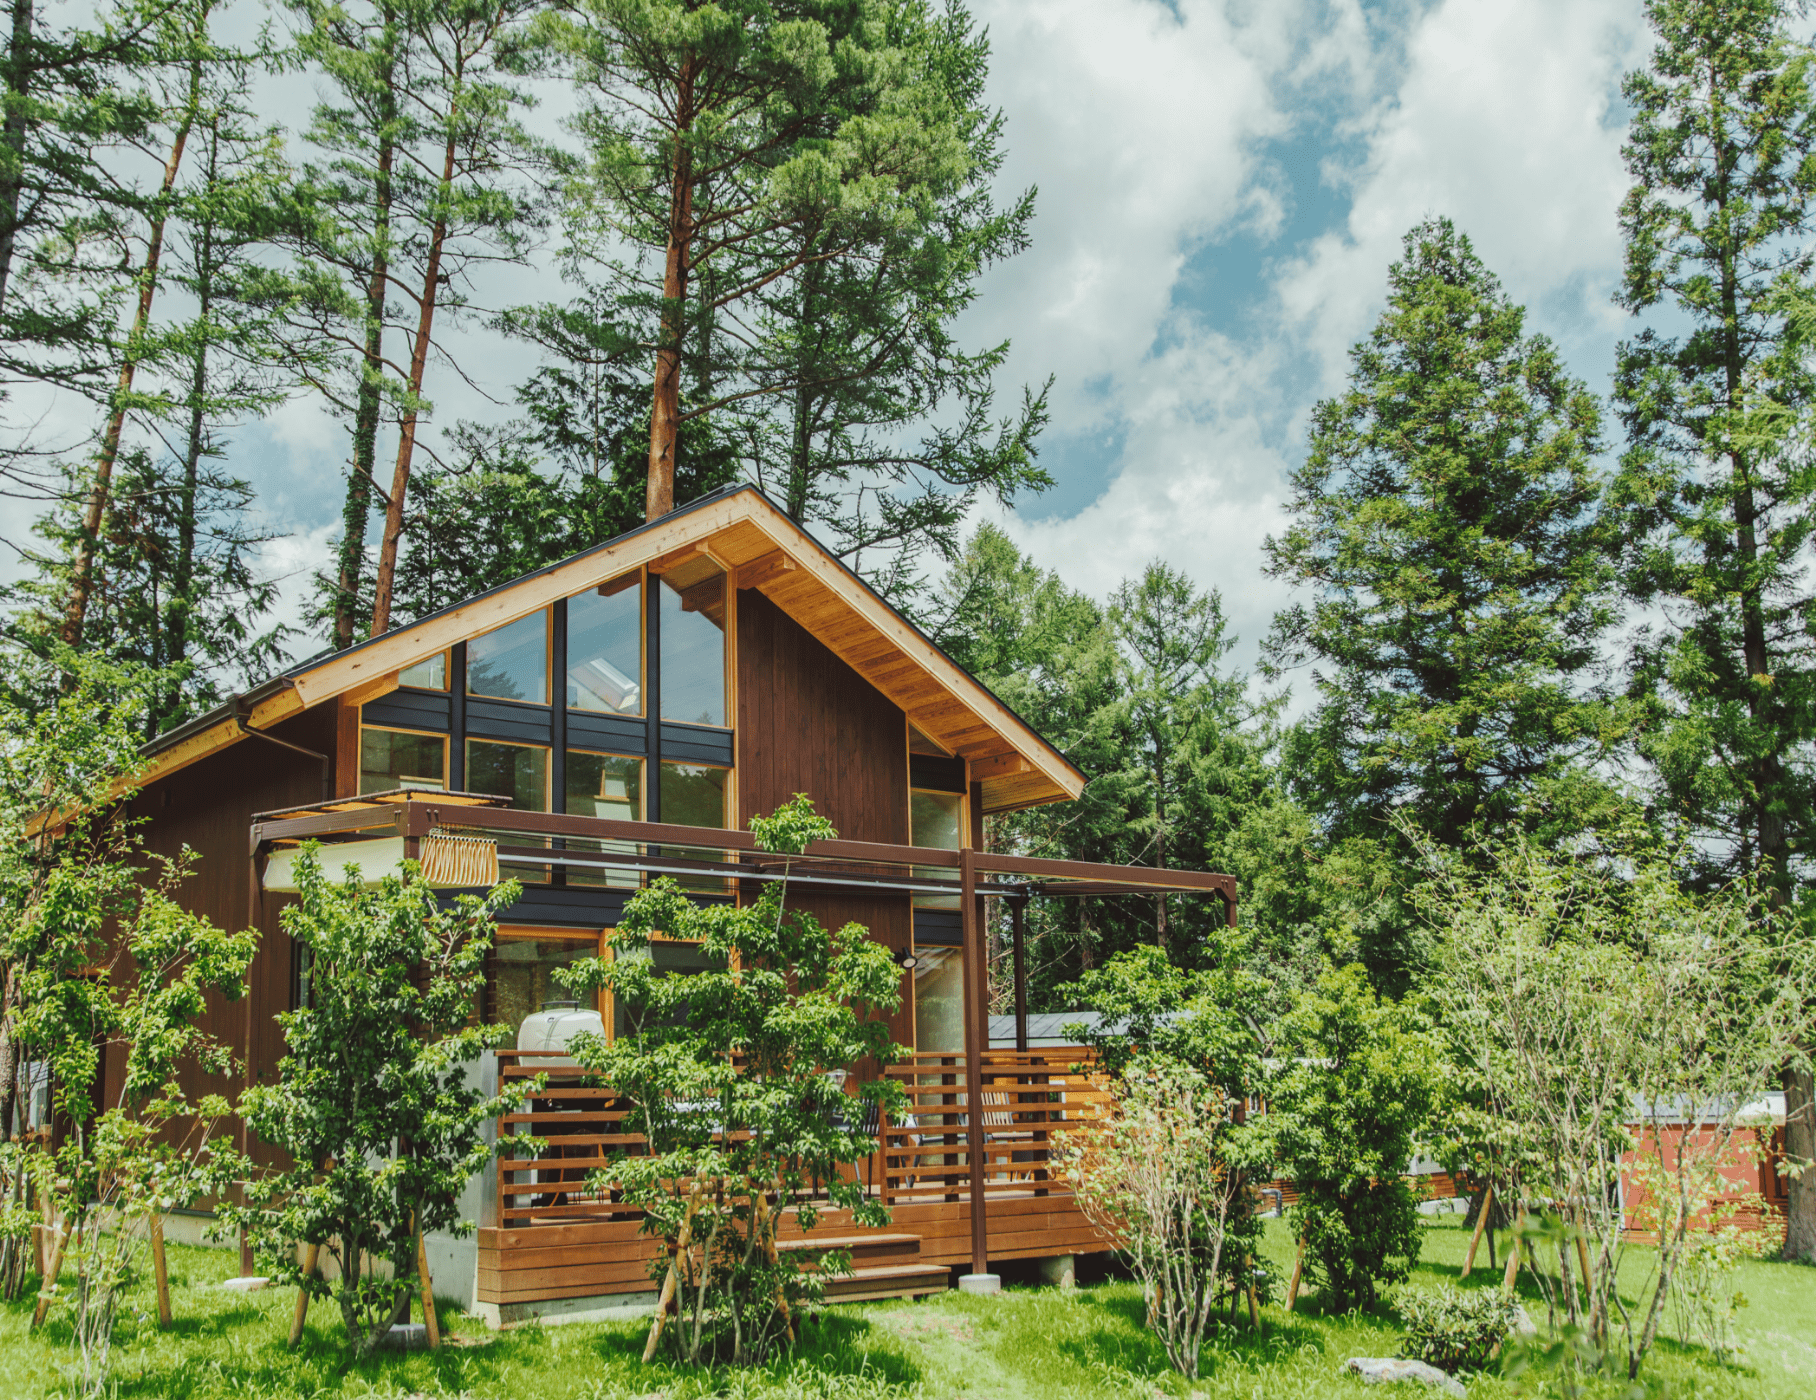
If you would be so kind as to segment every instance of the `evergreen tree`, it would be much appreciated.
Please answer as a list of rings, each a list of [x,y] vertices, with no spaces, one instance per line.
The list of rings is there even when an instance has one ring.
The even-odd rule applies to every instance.
[[[148,737],[211,707],[229,689],[258,678],[282,658],[283,628],[265,622],[276,588],[254,572],[252,552],[268,537],[247,519],[252,489],[216,466],[228,428],[281,400],[288,386],[273,349],[286,284],[263,265],[274,207],[289,182],[280,133],[253,117],[251,89],[261,56],[233,51],[213,41],[216,6],[199,1],[171,10],[171,21],[186,26],[161,152],[160,195],[145,211],[144,246],[133,264],[140,291],[119,345],[115,387],[104,403],[96,453],[67,464],[67,489],[37,527],[39,542],[24,553],[37,572],[4,592],[16,608],[6,630],[42,657],[80,649],[159,674],[144,711]],[[14,693],[27,694],[32,678],[13,677]]]
[[[964,180],[971,160],[948,100],[915,57],[889,42],[885,0],[721,0],[582,0],[549,29],[568,57],[585,106],[572,125],[585,146],[569,180],[570,256],[578,264],[601,261],[632,295],[625,301],[636,313],[624,354],[656,352],[645,514],[653,519],[674,508],[677,448],[684,422],[696,422],[753,391],[719,372],[749,330],[721,331],[721,321],[749,313],[749,299],[777,280],[873,243],[913,219],[918,207]],[[637,253],[628,261],[600,255],[626,243]],[[803,243],[802,230],[823,229],[819,239]]]
[[[431,360],[447,357],[439,336],[465,312],[476,282],[491,264],[522,262],[539,226],[541,149],[521,123],[542,51],[530,32],[544,0],[382,0],[364,9],[321,0],[292,0],[300,59],[333,85],[304,134],[319,157],[306,165],[289,216],[299,282],[307,290],[292,336],[296,346],[337,351],[335,372],[310,378],[351,425],[351,449],[336,576],[325,592],[337,646],[389,628],[397,558],[422,419],[432,406],[425,389]],[[397,437],[388,486],[379,485],[377,466],[381,428],[394,423]],[[370,517],[375,504],[384,512],[375,558],[368,558]]]
[[[123,162],[130,162],[132,144],[151,137],[161,109],[157,97],[137,80],[161,66],[167,2],[131,0],[101,6],[83,22],[59,27],[48,24],[35,0],[9,0],[8,33],[0,63],[0,397],[15,399],[22,388],[102,396],[113,359],[111,332],[119,301],[130,291],[131,279],[121,275],[119,238],[144,203]],[[17,424],[0,451],[0,464],[13,490],[42,500],[61,492],[61,447],[32,441],[29,429]],[[27,406],[27,417],[43,410],[36,400]]]
[[[983,105],[989,42],[957,0],[937,15],[924,0],[900,0],[882,12],[887,42],[917,63],[950,109],[970,159],[963,177],[934,188],[875,238],[834,257],[816,256],[837,233],[822,219],[809,219],[785,232],[802,254],[798,268],[753,294],[758,341],[739,366],[755,407],[744,435],[752,473],[796,521],[815,526],[837,554],[900,607],[921,592],[921,558],[929,544],[949,562],[957,555],[959,526],[980,494],[1010,505],[1017,493],[1052,484],[1035,459],[1035,441],[1046,420],[1046,391],[1025,394],[1019,413],[995,420],[993,377],[1008,355],[1008,342],[970,353],[958,345],[952,325],[976,296],[978,279],[991,264],[1025,250],[1035,202],[1032,189],[998,209],[991,188],[1004,160],[1002,114]],[[870,98],[879,105],[893,94],[875,89]]]
[[[1816,514],[1816,483],[1807,466],[1807,422],[1816,404],[1816,288],[1811,281],[1816,258],[1816,113],[1811,50],[1789,32],[1802,8],[1775,0],[1653,0],[1647,11],[1659,41],[1648,69],[1629,75],[1624,90],[1634,113],[1625,155],[1634,182],[1620,215],[1627,242],[1623,305],[1661,320],[1620,347],[1616,397],[1629,440],[1617,483],[1633,529],[1624,582],[1632,594],[1668,620],[1643,632],[1635,652],[1634,689],[1649,703],[1639,745],[1657,774],[1668,809],[1693,824],[1721,879],[1767,861],[1766,879],[1781,901],[1806,882],[1816,820],[1812,738],[1816,736],[1816,600],[1812,599],[1808,555]],[[1816,1159],[1811,1076],[1804,1070],[1787,1072],[1787,1145],[1793,1158]],[[1816,1173],[1792,1178],[1786,1255],[1816,1259]]]
[[[1288,771],[1335,846],[1362,868],[1393,859],[1388,817],[1400,812],[1453,848],[1471,826],[1527,819],[1533,804],[1551,802],[1562,820],[1578,819],[1585,798],[1581,764],[1597,755],[1611,720],[1594,691],[1600,639],[1613,618],[1611,545],[1594,458],[1601,445],[1600,407],[1544,337],[1524,334],[1524,315],[1447,219],[1415,226],[1389,273],[1388,304],[1368,339],[1353,348],[1349,389],[1315,408],[1308,459],[1293,476],[1292,525],[1266,544],[1269,573],[1314,590],[1314,597],[1279,614],[1264,652],[1270,675],[1310,662],[1317,706],[1289,741]],[[1378,970],[1389,971],[1406,953],[1397,943],[1406,926],[1391,889],[1379,889],[1388,902],[1372,929],[1351,924]]]
[[[1252,955],[1282,996],[1317,971],[1321,929],[1309,818],[1285,793],[1274,759],[1272,709],[1250,705],[1246,680],[1220,666],[1231,645],[1216,593],[1200,593],[1176,572],[1158,563],[1121,586],[1107,609],[1034,566],[999,529],[986,525],[975,534],[939,589],[945,615],[935,635],[940,644],[1077,764],[1089,780],[1078,801],[988,818],[985,839],[993,849],[1078,860],[1220,870],[1236,875],[1244,896],[1240,917]],[[1162,940],[1179,967],[1203,967],[1226,915],[1220,900],[1174,895],[1162,906],[1126,898],[1037,900],[1028,909],[1031,998],[1038,1008],[1064,996],[1059,988],[1115,952]]]

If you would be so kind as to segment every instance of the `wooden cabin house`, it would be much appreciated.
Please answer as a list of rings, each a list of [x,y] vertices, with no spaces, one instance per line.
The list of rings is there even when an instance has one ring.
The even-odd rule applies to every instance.
[[[1022,1044],[989,1044],[981,927],[984,897],[1003,897],[1016,916],[1029,896],[1182,890],[1220,895],[1234,920],[1235,884],[1227,876],[996,856],[981,850],[984,815],[1076,798],[1085,779],[1067,759],[751,486],[721,491],[602,545],[347,650],[313,658],[147,746],[134,804],[159,852],[192,846],[203,858],[185,897],[217,924],[262,930],[249,998],[218,1010],[216,1028],[240,1050],[248,1079],[269,1079],[284,1050],[276,1014],[296,1004],[301,972],[279,921],[291,854],[304,838],[345,846],[335,858],[388,869],[450,832],[482,835],[524,891],[502,922],[488,977],[487,1014],[516,1028],[557,991],[552,970],[598,952],[629,894],[653,872],[683,875],[702,899],[737,899],[766,877],[744,826],[802,792],[839,830],[796,869],[790,899],[830,922],[859,921],[903,962],[904,1000],[892,1033],[914,1053],[885,1072],[902,1080],[917,1108],[909,1121],[886,1124],[864,1180],[893,1207],[892,1227],[851,1239],[859,1272],[832,1290],[849,1298],[915,1294],[946,1287],[953,1268],[986,1276],[992,1260],[1060,1257],[1106,1247],[1044,1167],[1048,1142],[1095,1094],[1071,1052],[1026,1049],[1024,989],[1016,978]],[[506,1154],[468,1193],[477,1235],[430,1242],[436,1289],[501,1323],[531,1315],[596,1316],[650,1303],[650,1242],[624,1208],[585,1189],[586,1166],[625,1143],[608,1090],[557,1080],[549,1095],[501,1119],[497,1131],[557,1139],[540,1160]],[[478,1070],[492,1084],[531,1074],[553,1054],[502,1050]],[[677,944],[659,951],[685,973],[689,950]],[[817,1235],[848,1235],[833,1218]]]

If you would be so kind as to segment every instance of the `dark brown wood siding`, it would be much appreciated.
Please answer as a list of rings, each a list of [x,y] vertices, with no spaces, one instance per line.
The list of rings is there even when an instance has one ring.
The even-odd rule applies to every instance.
[[[805,791],[845,839],[897,844],[910,842],[905,713],[761,594],[746,589],[738,595],[736,667],[738,704],[736,734],[739,811],[744,823]],[[830,927],[854,921],[869,929],[872,937],[897,952],[912,946],[912,916],[907,896],[797,886],[789,905],[809,911]],[[909,977],[903,974],[903,1007],[890,1018],[891,1034],[900,1043],[913,1044]],[[861,1078],[876,1071],[859,1066]]]
[[[283,1051],[281,1030],[274,1018],[291,1003],[292,950],[277,917],[288,897],[263,894],[254,902],[248,842],[253,813],[322,801],[322,766],[317,759],[250,737],[149,785],[131,802],[131,812],[147,821],[143,829],[147,850],[172,857],[186,845],[200,855],[193,876],[178,891],[179,902],[224,929],[259,928],[262,938],[250,972],[250,997],[232,1004],[211,996],[205,1027],[232,1046],[236,1059],[249,1061],[258,1078],[270,1082]],[[337,703],[330,701],[280,723],[270,732],[292,743],[332,756],[336,747]],[[243,1072],[230,1079],[195,1074],[190,1087],[234,1096],[245,1081]]]
[[[905,713],[761,594],[746,589],[738,596],[736,765],[740,818],[768,813],[800,792],[807,793],[844,839],[903,844],[909,842]]]

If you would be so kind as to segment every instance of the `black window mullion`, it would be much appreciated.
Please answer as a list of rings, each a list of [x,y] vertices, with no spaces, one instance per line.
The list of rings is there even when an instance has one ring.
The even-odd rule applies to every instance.
[[[463,641],[452,646],[450,662],[450,750],[448,762],[448,786],[453,791],[465,791],[466,687],[467,644]]]
[[[567,740],[567,600],[561,599],[553,604],[551,634],[551,754],[549,768],[549,811],[566,814],[566,787],[565,776]],[[557,865],[551,868],[551,883],[558,885],[566,884],[566,866]],[[565,842],[557,838],[550,843],[553,849],[565,849]]]
[[[643,694],[646,716],[645,812],[647,821],[660,822],[661,698],[660,579],[649,573],[645,584],[646,632],[644,689]]]

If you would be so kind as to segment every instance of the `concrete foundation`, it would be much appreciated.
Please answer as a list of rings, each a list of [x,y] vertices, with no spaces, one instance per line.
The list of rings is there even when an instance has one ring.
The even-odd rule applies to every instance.
[[[1061,1288],[1073,1288],[1076,1284],[1076,1259],[1074,1255],[1066,1254],[1042,1259],[1038,1261],[1040,1275],[1042,1283]]]
[[[536,1320],[545,1325],[564,1323],[614,1321],[653,1315],[658,1294],[654,1291],[643,1292],[594,1296],[570,1299],[506,1304],[479,1302],[469,1308],[469,1315],[477,1317],[494,1330]]]
[[[981,1295],[992,1295],[1001,1292],[1002,1283],[1000,1275],[991,1273],[983,1274],[964,1274],[959,1277],[957,1287],[960,1292]]]

